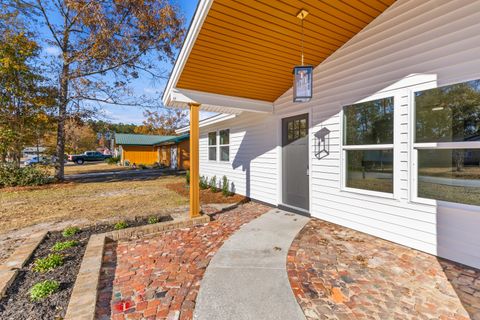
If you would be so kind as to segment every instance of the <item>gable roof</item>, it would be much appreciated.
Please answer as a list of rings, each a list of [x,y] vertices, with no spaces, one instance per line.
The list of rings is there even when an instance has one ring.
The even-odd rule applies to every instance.
[[[304,64],[316,67],[351,39],[392,5],[396,0],[328,1],[309,0],[297,1],[254,1],[200,0],[183,45],[168,81],[162,99],[165,106],[186,107],[191,103],[201,104],[203,109],[221,113],[221,106],[229,109],[272,113],[273,102],[292,87],[292,68],[301,62],[301,50],[306,54]],[[309,13],[305,19],[303,28],[299,15],[304,9]]]
[[[182,134],[184,135],[176,136],[175,136],[169,139],[165,140],[161,141],[163,142],[158,143],[159,145],[168,144],[175,144],[189,139],[189,134]]]
[[[168,136],[154,135],[132,134],[125,134],[115,133],[115,140],[117,145],[128,145],[147,146],[151,146],[159,144],[173,138],[178,138],[175,136]]]

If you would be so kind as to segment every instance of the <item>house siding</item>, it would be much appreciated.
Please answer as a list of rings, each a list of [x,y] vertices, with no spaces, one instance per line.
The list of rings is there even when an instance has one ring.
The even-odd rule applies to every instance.
[[[309,103],[293,104],[291,88],[275,102],[273,115],[244,113],[234,119],[202,128],[200,144],[200,173],[209,177],[226,175],[234,184],[237,192],[275,205],[279,203],[281,182],[280,124],[282,118],[296,114],[310,113],[310,212],[313,216],[411,247],[480,268],[480,208],[442,203],[430,205],[415,202],[412,193],[412,133],[413,91],[480,78],[480,2],[473,0],[434,0],[430,1],[400,0],[314,70],[314,97]],[[394,182],[394,196],[389,198],[342,190],[343,160],[341,145],[342,128],[341,114],[343,106],[377,97],[383,95],[395,95]],[[230,163],[208,162],[207,132],[224,128],[231,129]],[[330,155],[320,160],[314,157],[314,133],[323,127],[330,129]]]
[[[178,168],[186,170],[190,170],[190,144],[189,146],[190,141],[188,140],[184,140],[178,144]]]
[[[132,164],[137,164],[137,165],[141,164],[150,165],[158,161],[158,152],[156,147],[150,146],[126,146],[122,146],[123,152],[123,161],[128,161]]]

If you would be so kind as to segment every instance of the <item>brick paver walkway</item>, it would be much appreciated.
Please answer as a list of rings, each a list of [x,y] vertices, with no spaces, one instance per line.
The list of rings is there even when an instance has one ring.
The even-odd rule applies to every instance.
[[[466,267],[368,235],[319,220],[313,219],[305,227],[293,242],[289,252],[287,266],[291,285],[299,303],[308,319],[470,319],[480,320],[480,270]]]
[[[134,241],[125,241],[107,244],[101,276],[100,292],[97,307],[97,319],[178,319],[183,320],[192,318],[201,279],[212,257],[227,238],[244,224],[266,212],[271,208],[259,204],[248,203],[230,211],[217,215],[214,221],[204,225],[190,228],[169,231],[159,235]]]

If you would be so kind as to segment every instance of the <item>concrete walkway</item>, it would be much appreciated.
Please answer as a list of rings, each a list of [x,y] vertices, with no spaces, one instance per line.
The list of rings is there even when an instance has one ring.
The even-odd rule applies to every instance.
[[[265,320],[272,319],[306,319],[293,294],[288,278],[286,267],[287,253],[292,242],[297,234],[309,220],[308,218],[277,209],[273,209],[242,227],[227,240],[213,258],[208,267],[201,283],[194,314],[194,319],[201,320],[226,320],[230,319],[241,320],[260,319]]]

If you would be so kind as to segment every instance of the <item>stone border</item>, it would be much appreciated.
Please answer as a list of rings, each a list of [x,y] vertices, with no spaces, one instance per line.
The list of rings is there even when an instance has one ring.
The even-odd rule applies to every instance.
[[[86,249],[79,272],[77,276],[64,320],[95,320],[95,314],[100,273],[103,259],[105,242],[108,240],[114,241],[131,239],[175,229],[189,227],[210,222],[210,216],[205,215],[191,219],[176,220],[149,225],[124,229],[91,236]]]
[[[6,295],[6,291],[13,282],[18,274],[18,270],[22,268],[28,261],[38,246],[43,240],[48,232],[42,231],[33,234],[22,243],[9,257],[0,267],[0,298],[2,298]]]

